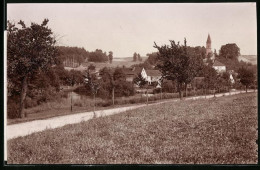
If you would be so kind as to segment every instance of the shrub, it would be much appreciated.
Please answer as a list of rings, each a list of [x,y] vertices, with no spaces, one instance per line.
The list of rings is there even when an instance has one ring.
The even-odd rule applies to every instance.
[[[106,101],[102,103],[102,107],[107,107],[112,105],[113,104],[111,100],[107,101]]]
[[[83,107],[83,105],[80,101],[76,101],[74,104],[74,106]]]
[[[136,99],[131,99],[128,101],[132,104],[135,104],[137,102]]]
[[[25,108],[29,108],[34,107],[38,105],[37,100],[29,97],[26,97],[25,104]]]
[[[9,99],[7,103],[7,117],[11,119],[18,118],[19,116],[19,106],[18,102]]]

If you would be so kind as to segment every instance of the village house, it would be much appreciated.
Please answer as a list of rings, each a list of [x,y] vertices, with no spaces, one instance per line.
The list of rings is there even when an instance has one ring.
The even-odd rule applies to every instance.
[[[227,72],[226,71],[226,66],[220,62],[216,60],[215,60],[212,67],[219,73]]]
[[[137,67],[133,67],[135,68],[124,68],[124,72],[126,76],[126,81],[131,82],[132,82],[135,77],[139,74],[141,73],[142,77],[148,82],[148,85],[150,85],[154,82],[157,82],[157,87],[155,88],[160,88],[161,86],[160,77],[161,79],[161,74],[159,70],[147,70],[143,68]]]
[[[160,84],[161,72],[158,70],[146,70],[143,68],[141,72],[142,77],[147,81],[150,86],[152,83],[153,82],[158,82],[158,84]]]
[[[131,82],[133,82],[133,80],[140,72],[141,74],[142,68],[138,67],[134,67],[132,68],[124,68],[123,71],[126,76],[126,81]]]

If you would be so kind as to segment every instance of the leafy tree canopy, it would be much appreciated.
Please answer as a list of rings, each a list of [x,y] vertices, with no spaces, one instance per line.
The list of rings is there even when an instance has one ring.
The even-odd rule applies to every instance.
[[[254,83],[255,79],[255,76],[252,70],[251,70],[243,67],[239,69],[238,72],[238,78],[239,78],[241,83],[246,86],[246,88],[250,85]]]
[[[219,52],[219,56],[227,59],[237,60],[239,55],[240,55],[240,48],[234,43],[230,44],[222,45]]]

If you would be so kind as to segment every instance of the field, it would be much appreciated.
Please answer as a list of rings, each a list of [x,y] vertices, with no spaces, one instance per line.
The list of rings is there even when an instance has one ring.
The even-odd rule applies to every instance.
[[[132,59],[133,61],[132,57],[128,57],[124,58],[114,58],[112,63],[111,64],[109,63],[99,63],[95,62],[97,63],[92,62],[84,63],[80,66],[76,68],[74,68],[74,70],[78,70],[81,71],[87,69],[88,66],[92,64],[93,65],[95,65],[97,70],[99,70],[105,67],[113,67],[113,68],[117,67],[121,67],[125,66],[126,67],[130,67],[135,64],[139,64],[144,62],[147,57],[142,57],[143,59],[143,61],[139,62],[141,61],[133,62]],[[69,70],[73,69],[70,67],[65,67],[65,69]]]
[[[241,55],[240,57],[239,55],[239,60],[246,61],[244,62],[249,62],[254,65],[257,65],[257,55]]]
[[[58,164],[132,164],[237,164],[257,164],[257,146],[256,142],[257,136],[257,93],[248,93],[209,99],[205,99],[173,102],[154,106],[145,107],[115,115],[93,119],[73,125],[68,125],[61,128],[46,130],[42,132],[14,139],[8,140],[8,164],[47,164],[51,163]]]

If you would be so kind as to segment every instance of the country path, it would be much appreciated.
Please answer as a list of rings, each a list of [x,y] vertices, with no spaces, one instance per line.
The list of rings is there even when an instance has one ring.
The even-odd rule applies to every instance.
[[[5,141],[14,138],[21,136],[25,136],[31,134],[35,132],[39,132],[47,129],[51,129],[61,127],[68,124],[73,124],[83,122],[81,121],[86,121],[93,118],[94,115],[93,111],[91,112],[87,112],[69,115],[55,117],[41,120],[36,120],[28,122],[21,123],[15,124],[7,125],[6,130],[6,136]],[[145,105],[147,104],[138,104],[138,105],[123,107],[96,111],[96,117],[107,116],[119,113],[125,112],[125,111],[134,109],[147,106]],[[206,97],[204,96],[198,96],[188,97],[184,99],[186,100],[193,100],[207,98],[212,98],[215,96],[213,95],[207,95]],[[148,106],[162,104],[160,103],[174,102],[179,101],[179,99],[170,99],[168,100],[149,104]],[[240,91],[234,91],[236,92],[226,93],[216,94],[215,97],[220,97],[224,95],[232,95],[236,94],[241,93]],[[247,92],[252,92],[253,90],[249,91]]]

